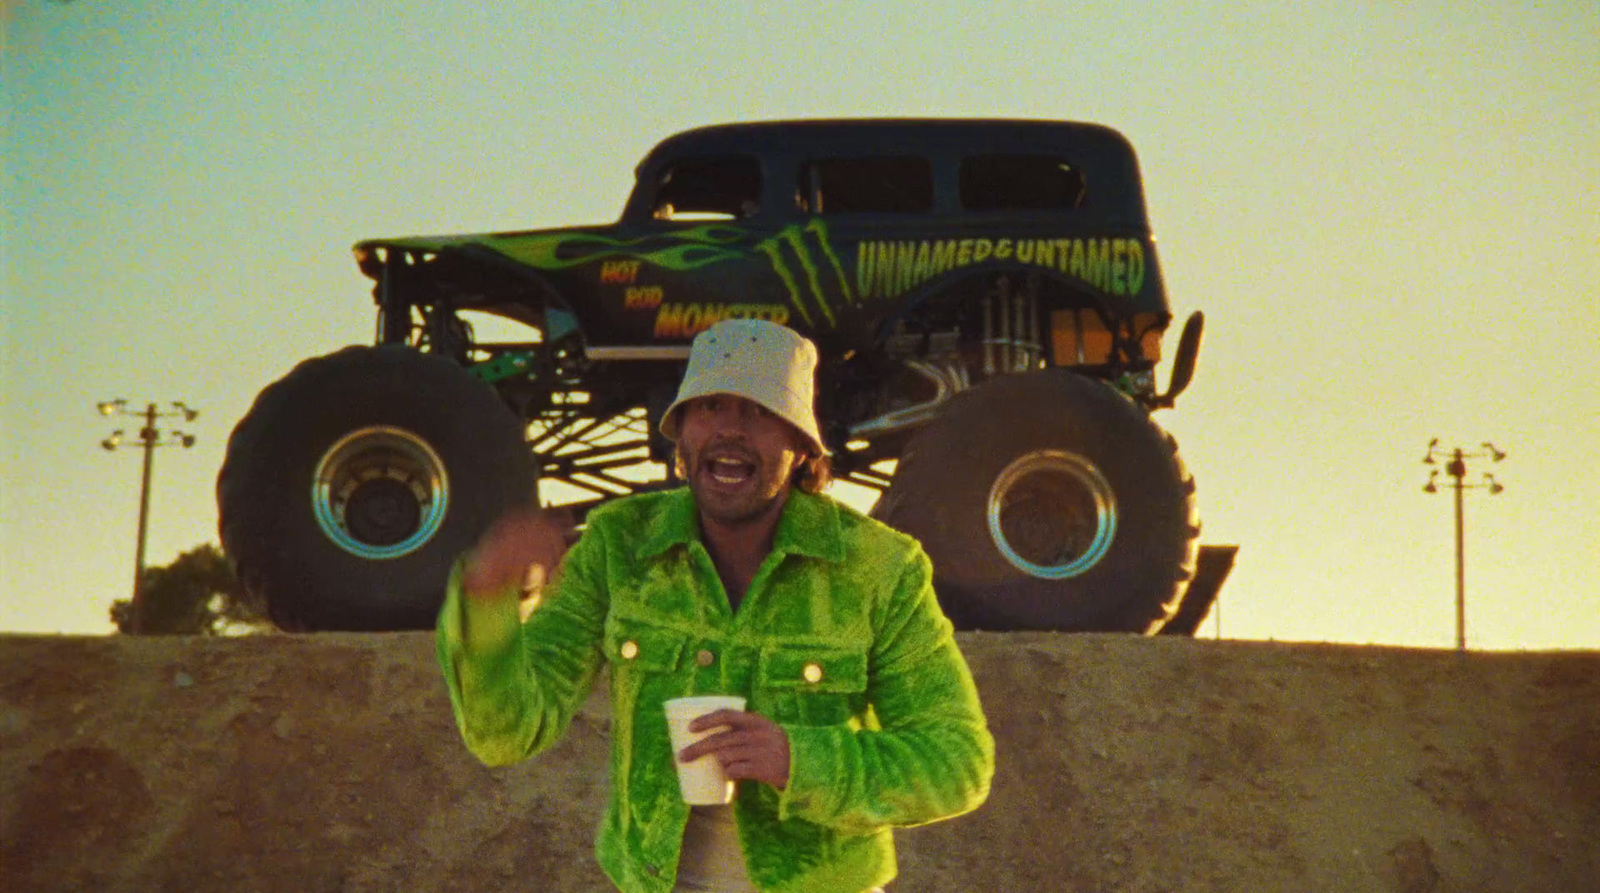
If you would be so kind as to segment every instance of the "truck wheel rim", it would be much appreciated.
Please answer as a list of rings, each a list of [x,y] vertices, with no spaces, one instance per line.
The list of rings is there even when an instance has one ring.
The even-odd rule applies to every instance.
[[[333,445],[318,462],[314,474],[312,504],[317,523],[326,536],[343,551],[365,559],[380,560],[396,558],[411,553],[429,541],[441,528],[448,506],[448,480],[443,463],[428,443],[407,430],[386,426],[373,426],[352,432]]]
[[[1031,577],[1054,580],[1071,578],[1086,572],[1104,557],[1116,533],[1117,511],[1114,490],[1095,465],[1079,455],[1057,450],[1039,450],[1022,455],[1004,468],[991,487],[987,507],[988,530],[999,553],[1009,564]]]

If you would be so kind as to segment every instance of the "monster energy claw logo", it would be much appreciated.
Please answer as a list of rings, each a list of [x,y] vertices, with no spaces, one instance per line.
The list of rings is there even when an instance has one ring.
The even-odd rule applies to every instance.
[[[855,297],[840,259],[831,247],[825,222],[814,218],[804,225],[790,225],[776,235],[757,244],[754,248],[767,256],[775,273],[784,284],[791,304],[808,326],[816,326],[805,299],[808,295],[830,327],[837,325],[828,297],[829,288],[825,278],[830,274],[844,303],[854,303]],[[807,242],[807,235],[814,237],[818,253],[827,261],[827,270],[822,269],[813,258]],[[791,269],[788,258],[791,254],[796,269]]]

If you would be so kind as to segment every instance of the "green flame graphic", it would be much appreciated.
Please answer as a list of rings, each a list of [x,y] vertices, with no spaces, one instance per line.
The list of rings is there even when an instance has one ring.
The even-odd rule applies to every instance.
[[[502,254],[538,269],[562,269],[608,258],[621,257],[638,260],[675,271],[690,270],[720,261],[735,259],[745,255],[745,251],[731,246],[749,240],[749,234],[741,228],[714,224],[629,239],[619,239],[591,233],[530,234],[486,238],[485,243]]]

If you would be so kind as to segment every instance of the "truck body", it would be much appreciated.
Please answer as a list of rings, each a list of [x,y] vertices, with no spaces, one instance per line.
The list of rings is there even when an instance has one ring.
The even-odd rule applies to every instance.
[[[358,265],[374,281],[379,343],[308,362],[268,389],[237,430],[219,485],[224,541],[248,586],[253,573],[287,627],[358,628],[426,625],[452,555],[506,506],[487,492],[559,480],[582,494],[576,508],[672,482],[669,444],[656,433],[697,333],[726,318],[761,318],[792,327],[819,345],[817,412],[838,478],[885,492],[873,514],[920,537],[934,559],[939,596],[958,625],[989,628],[1160,629],[1196,571],[1198,525],[1191,478],[1149,413],[1170,405],[1191,378],[1202,325],[1198,313],[1185,325],[1168,390],[1158,392],[1155,374],[1171,315],[1133,148],[1104,125],[1051,121],[896,119],[761,122],[699,128],[663,140],[637,165],[634,189],[616,223],[558,229],[364,240],[354,248]],[[293,597],[273,576],[306,584],[306,573],[267,570],[277,559],[263,541],[310,518],[317,529],[297,538],[331,576],[354,558],[371,593],[341,596],[332,582]],[[515,432],[525,470],[509,455],[445,457],[437,442],[461,424]],[[265,486],[307,492],[307,500],[266,522],[229,522]],[[475,337],[473,314],[486,312],[525,327],[527,338],[494,343]],[[335,420],[301,437],[266,433],[300,410]],[[264,440],[301,458],[275,464],[258,459]],[[326,393],[358,378],[362,394],[343,404]],[[466,416],[472,387],[496,406]],[[471,494],[451,502],[451,482],[469,478]],[[506,466],[500,479],[479,481],[483,464]],[[415,386],[370,384],[417,375]],[[951,462],[971,475],[953,482]]]

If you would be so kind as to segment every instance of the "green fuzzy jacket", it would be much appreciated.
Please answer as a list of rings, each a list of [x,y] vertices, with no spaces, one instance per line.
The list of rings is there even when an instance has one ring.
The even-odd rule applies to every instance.
[[[933,596],[930,562],[916,541],[823,496],[791,491],[776,532],[774,546],[735,613],[703,544],[691,492],[679,489],[613,500],[590,513],[586,530],[526,623],[520,621],[513,591],[494,601],[466,601],[453,574],[438,626],[438,655],[466,747],[488,765],[509,765],[558,742],[604,665],[608,668],[612,714],[611,799],[595,844],[599,864],[621,890],[666,893],[673,888],[688,809],[679,795],[662,702],[673,697],[711,693],[744,695],[749,709],[780,723],[791,743],[791,776],[783,792],[754,781],[739,784],[735,813],[749,878],[764,892],[855,893],[888,881],[897,870],[890,827],[927,823],[973,810],[986,799],[995,753],[969,669]]]

